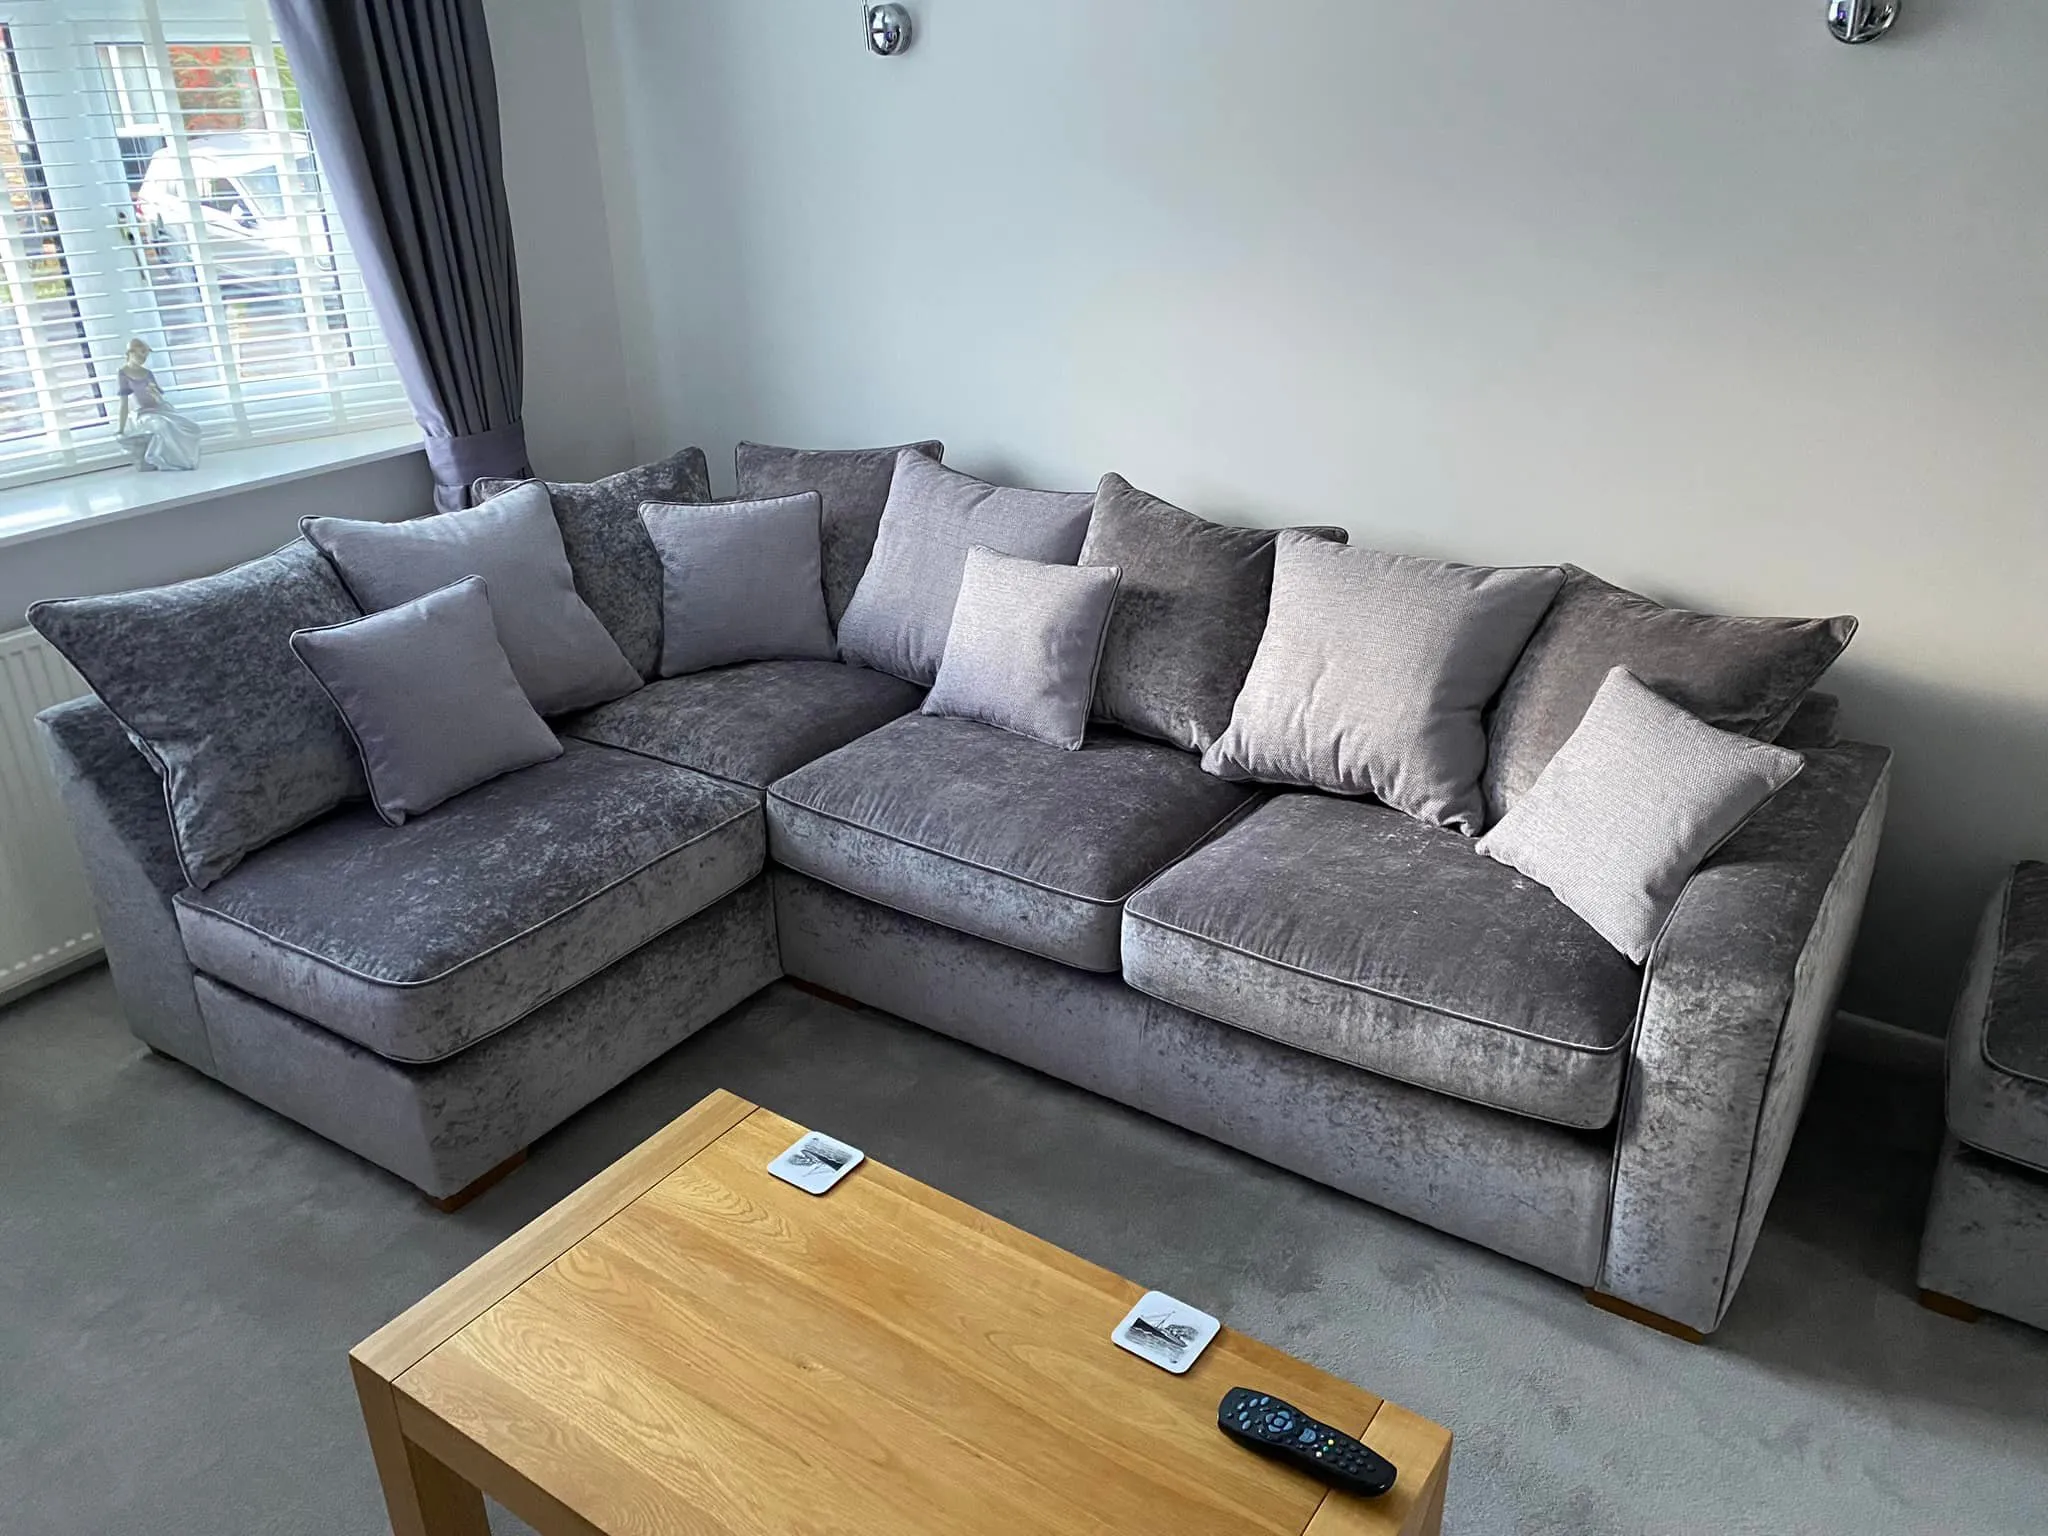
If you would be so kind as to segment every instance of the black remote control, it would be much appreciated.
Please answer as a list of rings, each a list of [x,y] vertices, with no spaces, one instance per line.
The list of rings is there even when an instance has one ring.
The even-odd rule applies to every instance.
[[[1367,1497],[1383,1495],[1395,1485],[1397,1468],[1358,1440],[1317,1421],[1284,1401],[1248,1388],[1236,1387],[1225,1394],[1218,1408],[1219,1427],[1233,1439],[1344,1490]]]

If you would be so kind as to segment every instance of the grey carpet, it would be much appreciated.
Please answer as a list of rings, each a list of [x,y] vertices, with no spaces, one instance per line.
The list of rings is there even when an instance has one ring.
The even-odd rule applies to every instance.
[[[1912,1300],[1912,1262],[1938,1129],[1939,1058],[1931,1043],[1874,1031],[1839,1037],[1729,1325],[1705,1348],[1683,1345],[1591,1309],[1565,1284],[917,1028],[773,987],[539,1144],[528,1166],[459,1215],[442,1217],[391,1177],[138,1045],[121,1027],[105,972],[89,972],[0,1013],[0,1529],[14,1536],[381,1533],[383,1514],[344,1361],[347,1347],[712,1088],[721,1085],[846,1138],[920,1178],[1442,1421],[1458,1433],[1447,1528],[1455,1533],[2038,1533],[2048,1528],[2048,1336],[1995,1320],[1971,1328],[1921,1311]]]

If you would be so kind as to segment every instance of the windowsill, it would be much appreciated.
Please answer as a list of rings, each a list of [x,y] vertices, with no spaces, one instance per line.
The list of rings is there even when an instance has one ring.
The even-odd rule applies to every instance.
[[[283,443],[206,452],[198,469],[189,471],[145,471],[119,467],[28,485],[0,489],[0,549],[82,527],[121,520],[420,451],[422,434],[411,424]]]

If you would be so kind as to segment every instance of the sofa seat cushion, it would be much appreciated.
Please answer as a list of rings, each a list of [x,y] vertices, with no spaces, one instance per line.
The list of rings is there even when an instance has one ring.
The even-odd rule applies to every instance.
[[[1130,898],[1122,948],[1126,980],[1153,996],[1275,1040],[1402,1081],[1562,1125],[1591,1129],[1607,1125],[1616,1113],[1643,974],[1538,883],[1474,853],[1471,841],[1374,803],[1304,794],[1282,795]]]
[[[1207,776],[1188,752],[1112,732],[1092,733],[1080,751],[1068,751],[970,720],[920,715],[905,717],[775,783],[768,798],[771,853],[778,863],[906,913],[1088,970],[1114,972],[1119,966],[1121,908],[1131,891],[1194,848],[1255,799],[1253,791]]]
[[[628,696],[557,724],[562,735],[634,752],[760,790],[789,773],[918,708],[925,690],[892,676],[834,661],[785,659],[744,663],[658,681]]]
[[[1946,1093],[1948,1126],[1955,1137],[1977,1150],[2048,1173],[2048,863],[2029,861],[2013,867],[1987,906],[1949,1033]]]
[[[643,757],[572,742],[560,757],[489,782],[393,829],[365,805],[347,808],[261,851],[208,890],[182,892],[176,902],[179,927],[196,968],[399,1062],[429,1062],[451,1055],[515,1021],[746,883],[765,866],[765,839],[758,797],[749,791]]]

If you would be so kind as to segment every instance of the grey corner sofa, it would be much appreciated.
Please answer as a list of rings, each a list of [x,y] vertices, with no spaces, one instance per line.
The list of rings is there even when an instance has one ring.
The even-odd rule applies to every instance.
[[[88,696],[41,719],[95,894],[116,990],[138,1037],[441,1198],[456,1196],[583,1106],[772,980],[788,976],[983,1047],[1551,1272],[1644,1319],[1702,1336],[1719,1325],[1741,1277],[1815,1072],[1870,876],[1887,799],[1888,753],[1835,740],[1819,695],[1780,739],[1807,751],[1808,767],[1697,871],[1646,966],[1631,965],[1531,880],[1473,853],[1470,841],[1372,802],[1230,782],[1202,772],[1195,752],[1102,728],[1071,753],[970,721],[918,714],[921,688],[835,661],[763,661],[669,678],[557,724],[569,750],[392,829],[364,805],[347,806],[257,852],[203,892],[184,887],[157,778],[107,710]]]

